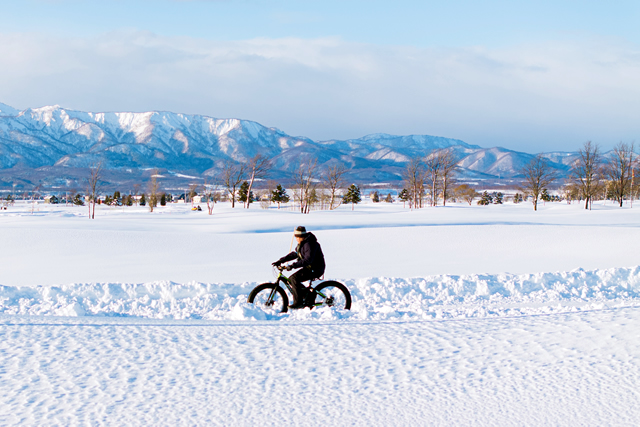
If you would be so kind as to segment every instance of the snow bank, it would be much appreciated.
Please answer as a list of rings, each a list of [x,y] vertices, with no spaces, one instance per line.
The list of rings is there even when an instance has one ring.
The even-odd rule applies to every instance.
[[[444,275],[419,278],[368,278],[345,281],[352,293],[354,300],[351,312],[327,309],[299,310],[285,314],[268,313],[246,302],[247,296],[256,283],[230,284],[218,284],[158,282],[139,284],[77,284],[38,287],[0,286],[0,313],[16,315],[65,316],[117,316],[163,319],[250,320],[302,321],[307,320],[421,320],[512,316],[521,316],[640,305],[640,267],[586,271],[581,269],[565,272],[516,275],[507,274],[491,275]]]

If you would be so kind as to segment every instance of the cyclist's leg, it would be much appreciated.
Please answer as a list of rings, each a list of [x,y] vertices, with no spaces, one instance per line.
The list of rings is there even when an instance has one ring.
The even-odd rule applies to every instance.
[[[314,275],[311,270],[307,268],[303,268],[292,274],[289,278],[292,288],[292,292],[294,300],[292,306],[293,307],[299,307],[303,306],[306,295],[306,289],[301,283],[312,279]]]

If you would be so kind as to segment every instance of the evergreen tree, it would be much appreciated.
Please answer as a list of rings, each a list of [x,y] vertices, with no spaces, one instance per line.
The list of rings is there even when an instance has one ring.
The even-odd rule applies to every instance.
[[[410,198],[409,193],[407,189],[402,189],[398,196],[399,200],[403,201],[403,207],[406,207],[406,203]]]
[[[393,198],[391,194],[392,193],[388,193],[385,199],[385,202],[389,203],[393,203]]]
[[[141,205],[139,206],[145,206],[146,204],[146,198],[144,192],[141,196],[139,204]]]
[[[249,184],[246,180],[241,185],[238,194],[238,201],[243,203],[247,203],[247,198],[249,203],[253,203],[255,199],[253,192],[252,190],[250,194],[249,193],[249,197],[247,197],[247,192],[249,191]]]
[[[307,206],[311,206],[317,203],[318,203],[319,199],[315,188],[312,188],[310,192],[308,197],[308,201]]]
[[[344,195],[343,199],[343,203],[351,203],[352,205],[352,210],[354,210],[354,205],[360,202],[361,202],[361,195],[359,187],[354,184],[352,184],[348,189],[346,194]]]
[[[551,197],[548,193],[547,189],[545,188],[543,188],[542,192],[540,197],[544,202],[551,201]]]
[[[119,191],[115,191],[113,197],[114,200],[119,200],[121,197],[121,193]]]
[[[503,193],[499,192],[497,192],[493,194],[493,203],[496,204],[503,204],[503,200],[504,196]]]
[[[164,192],[161,196],[160,201],[160,205],[162,206],[166,206],[167,200],[166,194]]]
[[[485,190],[481,197],[481,199],[476,203],[479,205],[488,205],[492,203],[493,199],[491,195],[486,191]]]
[[[524,201],[522,194],[518,193],[516,193],[513,198],[514,205],[520,203]]]
[[[278,184],[275,190],[272,191],[271,196],[271,200],[276,203],[278,204],[278,209],[280,208],[280,204],[283,203],[288,203],[290,199],[286,192],[286,190],[279,184]]]
[[[374,203],[379,203],[380,201],[379,195],[378,191],[374,191],[371,198]]]
[[[82,195],[78,193],[78,194],[75,195],[73,199],[73,204],[77,206],[84,206],[84,201]]]

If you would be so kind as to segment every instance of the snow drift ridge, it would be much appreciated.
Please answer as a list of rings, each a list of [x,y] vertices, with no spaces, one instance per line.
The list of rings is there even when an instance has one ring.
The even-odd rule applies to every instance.
[[[619,268],[589,271],[579,269],[568,272],[544,273],[519,275],[503,274],[495,275],[433,276],[421,278],[368,278],[345,281],[355,298],[351,312],[341,312],[334,310],[300,310],[289,314],[271,315],[247,303],[245,298],[256,283],[232,284],[217,284],[157,282],[140,284],[122,284],[118,283],[25,287],[0,286],[0,313],[14,315],[69,316],[126,316],[161,319],[252,320],[388,320],[419,320],[532,315],[539,314],[640,305],[640,266],[629,268]]]

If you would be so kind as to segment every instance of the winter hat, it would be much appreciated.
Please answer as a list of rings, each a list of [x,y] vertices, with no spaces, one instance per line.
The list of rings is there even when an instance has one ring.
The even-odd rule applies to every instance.
[[[305,227],[303,226],[298,226],[294,231],[294,236],[299,237],[303,237],[307,235],[308,234]]]

